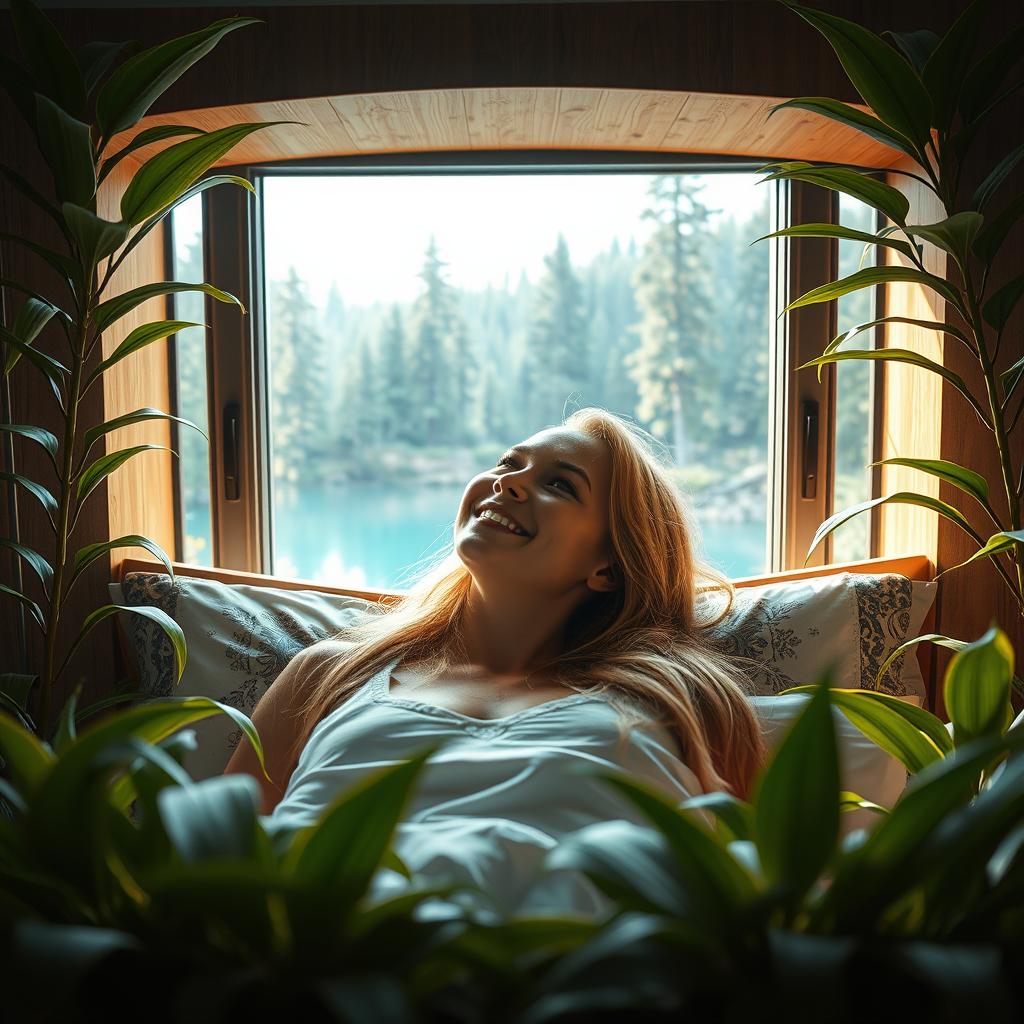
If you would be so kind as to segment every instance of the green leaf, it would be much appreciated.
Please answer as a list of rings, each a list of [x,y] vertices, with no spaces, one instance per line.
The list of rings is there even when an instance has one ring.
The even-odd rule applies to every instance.
[[[919,162],[921,154],[914,144],[904,136],[872,115],[867,114],[854,107],[831,98],[814,96],[797,98],[775,105],[769,110],[768,119],[777,110],[791,107],[808,110],[855,129],[875,140],[903,152]]]
[[[41,629],[45,634],[46,626],[43,614],[38,604],[20,592],[3,584],[0,584],[0,595],[6,594],[15,598],[25,606]]]
[[[21,710],[26,711],[28,704],[28,698],[33,686],[39,681],[39,676],[35,674],[15,673],[0,673],[0,691],[14,700]]]
[[[0,62],[0,86],[7,92],[15,106],[30,130],[35,131],[35,103],[34,98],[36,91],[32,78],[24,69],[12,59],[6,59]]]
[[[145,130],[136,135],[134,139],[104,161],[99,172],[98,181],[102,182],[124,157],[141,148],[159,141],[184,135],[195,135],[203,133],[203,129],[182,125],[160,125]]]
[[[0,238],[22,246],[42,258],[69,286],[74,293],[78,294],[82,293],[81,274],[81,268],[76,261],[65,255],[8,232],[0,232]]]
[[[91,211],[66,201],[61,207],[70,231],[78,246],[80,259],[86,270],[85,278],[90,280],[98,262],[111,254],[125,242],[130,226],[123,222],[110,222],[99,217]]]
[[[87,457],[94,443],[103,435],[129,425],[154,419],[163,419],[177,422],[195,429],[208,441],[209,439],[205,432],[190,420],[172,415],[151,407],[145,407],[100,424],[89,429],[85,434],[83,460]],[[205,326],[201,325],[186,324],[186,326]],[[174,328],[170,333],[181,328]]]
[[[0,546],[6,547],[16,552],[23,560],[29,564],[44,586],[44,592],[49,588],[53,575],[53,569],[47,560],[38,552],[19,543],[5,538],[0,538]]]
[[[869,466],[898,465],[916,469],[929,475],[936,477],[973,496],[984,506],[988,507],[989,489],[986,479],[980,474],[947,460],[894,457],[870,463]]]
[[[95,41],[86,43],[79,49],[77,56],[78,63],[82,73],[87,96],[91,96],[118,56],[128,48],[138,47],[138,41],[127,41],[113,42]]]
[[[175,320],[164,320],[142,325],[134,329],[118,346],[110,356],[98,364],[95,370],[91,373],[84,386],[83,392],[109,368],[128,356],[154,342],[190,327],[207,327],[207,324]]]
[[[974,210],[983,210],[1005,180],[1024,156],[1024,142],[1009,153],[989,174],[976,190],[972,198],[971,205]]]
[[[694,809],[707,809],[715,815],[718,826],[724,827],[730,840],[752,841],[754,837],[755,825],[752,806],[727,792],[711,792],[687,799],[679,805],[681,810]]]
[[[149,444],[142,444],[101,456],[83,470],[78,478],[77,487],[77,499],[79,507],[91,491],[109,475],[134,456],[148,450],[162,450],[173,451],[165,446]]]
[[[850,507],[832,515],[819,526],[808,550],[807,559],[825,536],[856,515],[878,505],[891,502],[898,504],[903,503],[916,505],[936,512],[953,522],[979,543],[983,543],[982,539],[969,522],[956,508],[931,496],[909,492],[898,492],[891,495],[875,498]]]
[[[984,320],[998,332],[1001,331],[1010,317],[1017,303],[1024,291],[1024,272],[1008,282],[986,301],[982,309]]]
[[[900,644],[892,650],[883,662],[876,674],[875,686],[878,687],[887,670],[900,654],[923,641],[930,641],[952,650],[960,650],[965,646],[965,642],[939,634],[929,633],[908,640]],[[940,746],[941,750],[951,749],[952,745],[950,741],[948,746]],[[948,741],[949,735],[943,726],[942,732]],[[937,738],[932,736],[933,741]]]
[[[975,49],[982,20],[985,13],[985,4],[976,0],[967,7],[950,27],[931,55],[921,74],[924,85],[931,98],[934,114],[933,124],[945,133],[951,124],[963,84]]]
[[[952,657],[946,672],[943,694],[945,706],[954,727],[954,741],[957,746],[979,739],[1002,735],[1010,697],[1010,685],[1014,670],[1014,652],[1007,636],[994,624],[981,638],[967,645]]]
[[[1024,53],[1024,25],[1018,25],[1009,30],[996,45],[973,65],[964,80],[960,91],[959,108],[965,124],[976,121],[979,114],[989,106],[1007,75]]]
[[[48,773],[55,760],[51,751],[33,734],[24,728],[6,713],[0,712],[0,749],[5,757],[12,780],[22,795],[31,797]]]
[[[77,738],[76,723],[76,708],[83,687],[80,682],[69,696],[61,713],[56,731],[51,744],[58,757],[68,745]]]
[[[22,475],[0,471],[0,480],[5,480],[20,485],[37,499],[51,518],[51,527],[53,524],[52,517],[58,510],[58,505],[56,500],[50,492],[43,486]]]
[[[983,423],[990,426],[987,416],[963,379],[953,371],[913,350],[886,347],[881,349],[833,351],[802,364],[798,369],[850,360],[887,361],[906,363],[926,369],[941,376],[960,392],[974,409]]]
[[[1000,374],[1000,382],[1003,392],[1002,404],[1004,405],[1012,396],[1024,375],[1024,355],[1008,369]]]
[[[984,220],[981,214],[971,211],[964,211],[953,215],[942,221],[928,225],[908,225],[905,230],[912,235],[924,238],[954,256],[961,268],[966,267],[966,258],[968,250],[981,228]]]
[[[122,218],[135,225],[158,213],[198,180],[218,159],[253,132],[282,123],[298,123],[277,121],[239,124],[216,130],[171,146],[154,156],[141,167],[122,196],[121,203]]]
[[[837,840],[839,825],[839,774],[838,751],[830,699],[831,671],[827,671],[816,687],[810,702],[788,731],[767,766],[758,776],[753,801],[756,824],[755,842],[767,880],[784,888],[787,902],[794,903],[804,894],[828,863]],[[792,827],[795,821],[801,821],[800,829]]]
[[[12,424],[0,423],[0,430],[19,435],[33,441],[43,447],[49,456],[51,464],[56,468],[56,461],[59,443],[55,435],[44,428],[31,425]]]
[[[226,33],[249,24],[261,23],[261,19],[234,17],[217,21],[203,29],[150,48],[129,59],[112,74],[98,95],[96,113],[104,142],[120,132],[135,125],[147,112],[155,101],[190,67],[213,49]]]
[[[881,38],[891,40],[903,53],[911,65],[920,74],[923,70],[931,54],[939,42],[939,35],[930,29],[922,29],[910,32],[896,32],[889,30],[884,30],[881,34]]]
[[[1024,192],[1014,198],[1001,213],[986,223],[974,241],[973,248],[975,255],[984,263],[991,264],[1013,226],[1024,212]]]
[[[75,57],[48,17],[34,4],[21,0],[11,0],[11,12],[20,47],[28,62],[39,91],[75,117],[85,116],[86,95],[83,81]]]
[[[866,809],[885,814],[890,813],[890,809],[868,800],[856,793],[851,791],[840,791],[840,811],[850,811],[860,809]]]
[[[925,285],[937,292],[959,308],[959,298],[948,284],[940,278],[925,272],[903,267],[870,267],[838,280],[812,289],[786,307],[780,316],[792,309],[837,298],[860,289],[879,284],[887,284],[899,282],[911,282]]]
[[[89,206],[96,192],[96,180],[91,138],[89,125],[76,119],[44,96],[36,94],[36,113],[40,148],[53,174],[56,194],[59,202],[67,201],[83,207]]]
[[[896,51],[868,29],[847,20],[825,12],[787,2],[786,6],[806,20],[826,38],[838,56],[849,79],[865,102],[882,121],[916,144],[922,150],[929,139],[932,122],[932,101],[916,71]]]
[[[15,352],[22,355],[46,377],[62,411],[64,410],[64,399],[62,388],[64,381],[64,376],[68,371],[61,363],[18,338],[11,332],[0,326],[0,341],[9,346]],[[10,354],[4,362],[10,362]]]
[[[804,161],[792,161],[781,163],[781,169],[772,173],[757,184],[775,180],[800,180],[849,195],[861,202],[882,212],[897,225],[903,226],[910,209],[909,200],[898,190],[864,173],[843,168],[818,166]]]
[[[113,540],[95,543],[84,546],[75,555],[73,574],[71,580],[71,585],[89,565],[104,554],[115,549],[129,547],[142,547],[150,551],[167,569],[169,575],[173,582],[174,574],[172,564],[168,556],[160,545],[146,537],[141,535],[126,535]]]
[[[877,745],[898,759],[912,772],[918,773],[952,747],[944,725],[928,711],[889,695],[862,689],[832,689],[831,694],[832,703],[843,712],[850,722]],[[787,689],[784,693],[814,693],[814,686],[800,686]],[[937,736],[940,730],[944,737]]]
[[[1024,86],[1024,78],[1021,78],[1000,94],[969,123],[964,126],[952,139],[952,146],[957,158],[962,165],[966,162],[966,154],[978,133],[995,110]]]
[[[985,557],[990,557],[1012,549],[1016,544],[1024,544],[1024,531],[1006,531],[993,534],[980,549],[963,562],[946,568],[934,578],[938,579],[947,572],[965,566]]]
[[[47,512],[50,516],[50,525],[54,525],[52,517],[57,510],[57,504],[56,500],[43,485],[19,473],[10,473],[0,472],[0,480],[6,480],[10,483],[15,483],[25,488]]]
[[[15,319],[12,329],[13,333],[27,343],[32,343],[59,310],[52,303],[29,297],[22,306]]]
[[[161,790],[157,798],[160,815],[168,836],[184,862],[189,864],[212,860],[247,860],[254,855],[261,794],[259,783],[249,774],[232,774],[212,777],[187,787],[169,787]]]
[[[185,291],[201,291],[220,301],[233,303],[239,307],[244,315],[246,311],[244,305],[234,296],[211,285],[204,283],[162,282],[138,287],[104,302],[97,306],[93,313],[93,327],[101,333],[122,317],[142,303],[153,297]]]
[[[877,235],[848,228],[841,225],[822,223],[810,223],[792,226],[763,236],[750,244],[773,237],[832,237],[880,245],[897,250],[909,259],[913,259],[914,253],[909,243],[902,241],[881,239]]]

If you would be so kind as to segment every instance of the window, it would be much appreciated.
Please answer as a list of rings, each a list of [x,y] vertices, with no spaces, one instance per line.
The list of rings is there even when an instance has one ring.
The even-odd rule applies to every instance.
[[[403,590],[412,572],[450,541],[451,524],[468,479],[493,465],[504,448],[580,407],[595,404],[631,418],[660,439],[675,480],[695,508],[703,556],[733,578],[802,565],[801,541],[831,510],[831,490],[778,512],[779,480],[808,467],[798,444],[780,444],[775,419],[797,422],[790,406],[776,401],[804,374],[778,372],[777,317],[780,240],[752,242],[791,221],[793,183],[760,183],[759,162],[616,154],[617,158],[502,153],[500,168],[487,155],[368,158],[230,169],[253,180],[259,201],[237,187],[206,190],[208,281],[249,299],[247,316],[228,322],[220,305],[207,300],[207,320],[217,332],[211,435],[216,486],[210,546],[216,565],[308,579],[359,590]],[[798,294],[826,281],[827,249],[805,238]],[[785,358],[794,366],[824,349],[819,333],[810,332]],[[832,480],[829,443],[815,453],[814,477]],[[783,318],[793,333],[817,311],[812,307]],[[857,397],[845,415],[853,433],[864,402]],[[821,422],[832,422],[828,397]],[[842,487],[852,488],[846,460]]]

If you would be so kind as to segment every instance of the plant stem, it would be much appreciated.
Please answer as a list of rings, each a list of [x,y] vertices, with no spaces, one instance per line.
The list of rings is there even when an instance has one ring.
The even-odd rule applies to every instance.
[[[56,681],[54,673],[57,637],[62,597],[62,587],[69,535],[68,524],[71,509],[74,449],[77,427],[77,417],[88,332],[88,317],[93,297],[94,277],[88,284],[77,331],[76,346],[72,354],[72,375],[68,395],[63,452],[63,468],[61,476],[61,494],[57,525],[56,548],[52,594],[46,631],[44,673],[41,682],[41,697],[39,727],[41,739],[48,740],[51,733],[49,720],[52,691]]]

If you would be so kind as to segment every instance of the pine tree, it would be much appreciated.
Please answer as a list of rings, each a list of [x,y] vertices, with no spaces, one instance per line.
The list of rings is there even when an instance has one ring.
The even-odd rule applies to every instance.
[[[380,337],[381,387],[381,406],[379,411],[383,435],[386,440],[410,440],[405,431],[411,411],[408,401],[409,366],[404,325],[400,304],[394,303]]]
[[[648,192],[650,202],[642,217],[657,224],[647,243],[633,280],[641,319],[638,327],[639,345],[627,358],[627,366],[640,394],[637,417],[650,424],[651,433],[670,440],[678,466],[709,452],[706,437],[722,410],[716,409],[718,375],[713,350],[708,343],[712,333],[713,314],[706,254],[708,239],[708,210],[696,196],[702,186],[687,175],[661,175],[654,178]]]

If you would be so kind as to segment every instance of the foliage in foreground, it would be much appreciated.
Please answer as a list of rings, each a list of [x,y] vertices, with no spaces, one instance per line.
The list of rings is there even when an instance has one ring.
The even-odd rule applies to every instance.
[[[750,805],[724,793],[704,794],[675,807],[659,791],[620,772],[595,773],[644,812],[649,827],[614,819],[580,828],[549,853],[545,870],[579,869],[610,899],[614,909],[599,919],[575,915],[496,918],[479,913],[474,887],[412,874],[392,848],[396,827],[436,744],[340,793],[314,826],[276,831],[259,814],[259,786],[246,774],[191,782],[178,761],[195,736],[188,724],[220,710],[232,714],[259,743],[246,716],[201,697],[155,700],[115,714],[77,736],[71,724],[52,746],[0,712],[0,744],[12,779],[0,787],[13,817],[0,819],[0,918],[15,997],[40,1009],[26,1020],[117,1019],[158,983],[157,1021],[231,1020],[242,1008],[302,1010],[310,1020],[418,1020],[545,1022],[595,1018],[606,1012],[666,1014],[700,1010],[706,1020],[781,1019],[804,1007],[841,1021],[927,1011],[940,1020],[1015,1020],[1024,1007],[1018,964],[1024,943],[1024,723],[1012,721],[1013,651],[996,626],[953,657],[944,684],[949,727],[927,711],[872,691],[831,689],[829,675],[794,691],[810,694],[806,707],[760,773]],[[833,706],[908,767],[912,780],[894,808],[883,808],[841,789]],[[866,806],[878,813],[878,824],[838,839],[841,813]],[[385,867],[405,876],[405,890],[381,899],[373,895],[373,879]],[[895,985],[896,995],[881,1003],[881,984]]]

